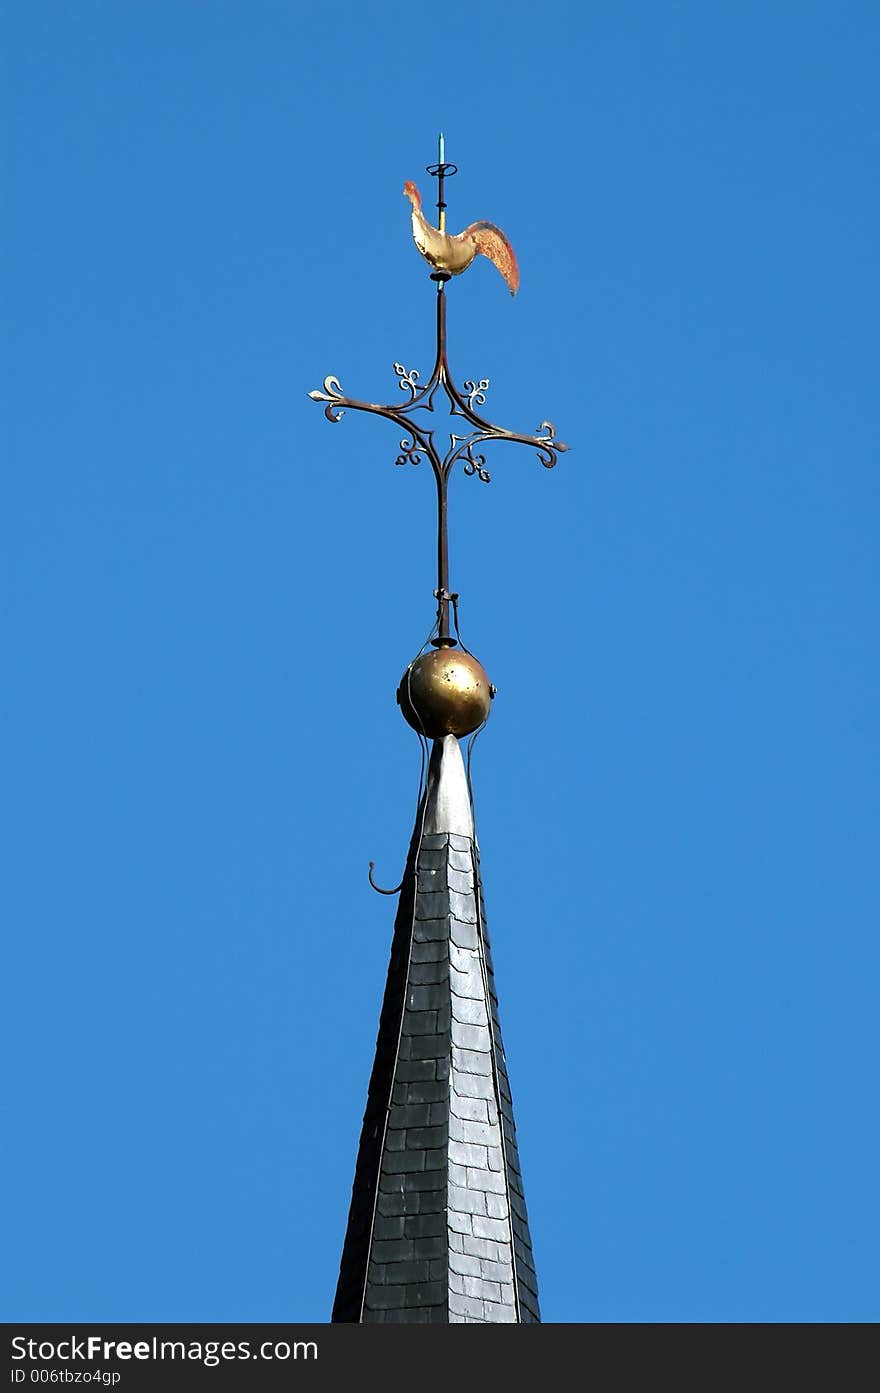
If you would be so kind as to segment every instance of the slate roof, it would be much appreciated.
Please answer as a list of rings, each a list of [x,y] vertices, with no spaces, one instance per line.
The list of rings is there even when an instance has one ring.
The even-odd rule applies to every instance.
[[[470,799],[458,742],[451,735],[433,743],[426,793],[416,821],[401,891],[332,1320],[336,1322],[540,1322],[535,1272],[519,1163],[512,1105],[501,1035]]]

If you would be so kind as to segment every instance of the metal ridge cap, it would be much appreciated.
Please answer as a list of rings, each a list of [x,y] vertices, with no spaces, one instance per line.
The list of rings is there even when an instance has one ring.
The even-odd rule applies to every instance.
[[[447,735],[434,741],[428,769],[423,818],[421,830],[422,834],[453,834],[475,840],[475,832],[470,793],[459,742],[455,736]]]

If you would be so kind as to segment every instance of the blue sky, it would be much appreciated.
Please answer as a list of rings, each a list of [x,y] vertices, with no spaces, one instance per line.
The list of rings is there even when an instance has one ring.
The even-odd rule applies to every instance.
[[[487,217],[505,228],[519,255],[523,287],[514,301],[486,261],[449,287],[450,358],[456,377],[489,376],[492,419],[528,432],[549,416],[573,450],[549,473],[526,450],[495,450],[491,485],[456,476],[451,491],[451,573],[466,639],[500,690],[473,764],[486,895],[544,1314],[547,1321],[876,1320],[880,1304],[877,1252],[878,722],[877,592],[878,10],[872,3],[451,3],[443,7],[275,2],[13,3],[3,5],[4,363],[4,890],[7,1320],[325,1320],[331,1307],[390,939],[393,904],[368,889],[367,862],[396,884],[409,836],[418,780],[418,744],[394,707],[395,684],[433,618],[433,487],[424,470],[394,469],[394,427],[350,415],[332,428],[305,394],[332,371],[354,396],[394,399],[393,361],[429,371],[434,293],[409,238],[405,178],[424,185],[439,128],[461,173],[448,185],[450,227]]]

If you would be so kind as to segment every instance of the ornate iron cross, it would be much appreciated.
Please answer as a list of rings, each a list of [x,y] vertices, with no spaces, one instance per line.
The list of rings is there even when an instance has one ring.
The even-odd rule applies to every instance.
[[[393,365],[400,391],[409,397],[400,405],[380,405],[346,397],[336,376],[325,377],[322,390],[309,392],[310,399],[325,403],[325,417],[332,423],[338,423],[347,408],[381,416],[395,423],[403,432],[395,465],[418,464],[428,459],[436,481],[438,504],[438,538],[437,635],[431,640],[435,647],[454,647],[456,640],[449,632],[449,610],[452,597],[449,590],[447,498],[449,477],[456,462],[462,460],[464,472],[487,483],[491,480],[482,446],[492,441],[509,441],[534,447],[544,468],[554,468],[558,454],[569,448],[557,439],[552,421],[542,421],[535,436],[516,433],[490,423],[474,409],[484,405],[490,379],[466,380],[461,391],[452,377],[447,358],[445,283],[452,278],[449,272],[437,269],[430,278],[437,283],[436,354],[430,378],[420,385],[418,370],[409,371],[399,362]],[[449,446],[442,454],[430,416],[416,420],[416,412],[434,413],[436,396],[441,387],[449,402],[451,416],[463,418],[471,428],[465,435],[449,431]],[[438,177],[440,220],[444,225],[443,179],[456,171],[456,166],[444,163],[441,156],[440,164],[428,167],[428,172]]]

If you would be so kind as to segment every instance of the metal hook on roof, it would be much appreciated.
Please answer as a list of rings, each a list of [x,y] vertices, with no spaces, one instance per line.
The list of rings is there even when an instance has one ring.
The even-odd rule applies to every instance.
[[[373,871],[376,863],[370,860],[369,865],[369,882],[374,890],[383,895],[394,895],[400,892],[404,883],[403,879],[395,889],[385,889],[379,886],[375,881],[373,877]]]

